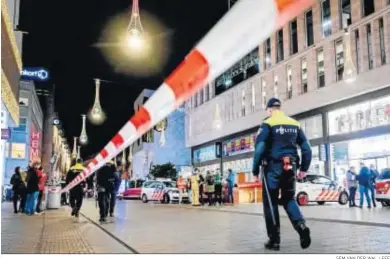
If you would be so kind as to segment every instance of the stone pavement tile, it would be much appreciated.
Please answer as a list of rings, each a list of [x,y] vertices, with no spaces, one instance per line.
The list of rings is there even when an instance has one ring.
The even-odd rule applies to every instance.
[[[42,215],[32,216],[28,216],[21,214],[13,215],[12,206],[9,202],[2,205],[2,240],[1,245],[2,253],[6,254],[11,253],[52,253],[79,254],[102,253],[130,253],[127,249],[103,231],[85,219],[83,218],[76,219],[70,217],[70,213],[67,209],[51,210]]]
[[[138,201],[118,201],[116,211],[116,222],[100,226],[136,250],[141,253],[269,253],[263,248],[263,244],[266,240],[266,231],[263,217],[259,215],[252,215],[232,213],[223,213],[209,210],[185,209],[178,207],[154,204],[144,204]],[[312,232],[312,246],[306,250],[301,250],[297,234],[292,227],[288,219],[281,217],[282,249],[281,253],[330,253],[371,252],[378,248],[381,253],[390,252],[390,240],[383,237],[390,232],[390,228],[362,225],[357,222],[352,224],[307,220]],[[98,211],[92,202],[86,202],[81,211],[92,219],[98,221]]]

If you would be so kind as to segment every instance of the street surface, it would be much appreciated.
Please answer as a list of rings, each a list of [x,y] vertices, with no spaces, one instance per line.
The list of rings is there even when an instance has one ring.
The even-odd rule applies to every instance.
[[[64,208],[57,210],[47,211],[44,215],[30,216],[19,214],[15,215],[13,212],[12,203],[7,202],[2,204],[1,211],[1,254],[30,253],[62,253],[66,254],[71,253],[77,254],[106,253],[132,253],[129,250],[112,238],[99,228],[84,218],[81,218],[77,221],[69,216],[70,212]]]
[[[271,253],[263,249],[263,244],[266,240],[266,232],[261,205],[243,205],[232,207],[214,207],[196,208],[186,205],[165,205],[157,203],[144,204],[139,201],[122,200],[117,202],[115,222],[100,225],[107,231],[135,250],[140,253]],[[389,209],[380,207],[371,210],[354,208],[350,210],[347,206],[329,205],[315,206],[302,207],[303,212],[307,218],[307,222],[312,232],[312,246],[306,250],[301,250],[297,236],[281,206],[281,224],[282,240],[280,253],[390,253],[390,213]],[[86,201],[81,212],[91,220],[98,222],[98,212],[94,201]]]

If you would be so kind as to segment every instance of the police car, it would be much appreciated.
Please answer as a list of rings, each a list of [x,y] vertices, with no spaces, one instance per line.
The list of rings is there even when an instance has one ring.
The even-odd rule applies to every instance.
[[[141,194],[141,199],[143,203],[147,203],[149,201],[159,201],[162,203],[179,202],[179,198],[180,194],[175,182],[169,179],[165,179],[161,180],[158,179],[154,180],[150,180],[145,182],[142,187]],[[185,193],[183,193],[182,202],[188,202],[188,195]]]
[[[388,169],[384,169],[376,181],[376,201],[381,202],[382,206],[390,206],[390,168],[386,168]]]
[[[297,203],[301,206],[306,205],[310,202],[316,202],[320,205],[322,205],[326,202],[337,202],[342,205],[348,204],[348,194],[343,186],[339,186],[330,178],[326,176],[314,174],[307,174],[304,178],[297,181],[296,186],[296,197]]]

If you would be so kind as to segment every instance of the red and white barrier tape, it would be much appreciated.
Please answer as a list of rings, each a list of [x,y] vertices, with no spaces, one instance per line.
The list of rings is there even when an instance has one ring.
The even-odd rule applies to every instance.
[[[60,192],[66,192],[89,176],[135,141],[160,121],[166,117],[198,91],[205,86],[208,81],[217,77],[241,58],[249,51],[257,46],[273,33],[276,29],[280,28],[311,5],[314,0],[240,0],[234,6],[209,32],[187,56],[144,105],[111,140],[79,176]]]

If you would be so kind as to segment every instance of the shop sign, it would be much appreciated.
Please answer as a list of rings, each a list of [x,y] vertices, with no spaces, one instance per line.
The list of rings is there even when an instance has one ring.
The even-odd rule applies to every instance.
[[[223,145],[223,155],[226,156],[231,156],[245,153],[254,151],[255,140],[256,138],[256,133],[255,133],[248,135],[229,140],[224,142]]]
[[[217,155],[216,145],[212,145],[204,147],[194,150],[193,153],[193,157],[194,163],[200,163],[216,159],[217,158],[216,153]]]
[[[5,129],[1,129],[1,138],[2,140],[6,140],[10,138],[11,136],[11,132],[9,128]]]
[[[46,69],[42,68],[36,68],[30,67],[32,68],[24,68],[22,72],[21,73],[22,78],[25,79],[37,81],[47,81],[49,78],[49,73]]]
[[[31,143],[30,160],[32,161],[37,158],[40,158],[40,145],[41,133],[36,131],[32,131],[31,136]]]

